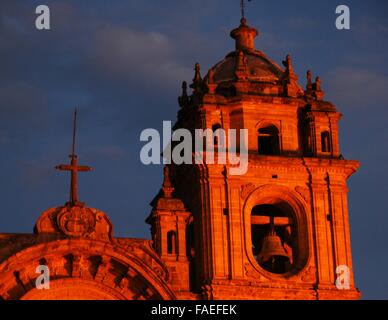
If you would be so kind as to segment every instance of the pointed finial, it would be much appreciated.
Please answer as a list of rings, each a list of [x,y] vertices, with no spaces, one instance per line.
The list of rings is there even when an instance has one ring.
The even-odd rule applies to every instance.
[[[214,84],[215,82],[214,76],[214,72],[213,68],[210,68],[208,72],[207,78],[208,80],[208,84]]]
[[[281,62],[285,67],[286,68],[282,78],[284,87],[284,93],[289,97],[296,97],[299,95],[303,94],[303,90],[299,88],[298,84],[297,83],[298,78],[296,74],[294,72],[292,64],[292,59],[290,54],[288,54],[285,60]]]
[[[184,81],[182,83],[182,96],[187,96],[187,83],[188,82]]]
[[[193,83],[189,86],[194,90],[194,94],[201,93],[202,89],[202,79],[200,71],[200,65],[201,64],[197,63],[195,65],[194,71],[195,69],[195,74],[193,79]]]
[[[184,81],[182,83],[182,95],[178,98],[178,102],[180,106],[182,108],[186,106],[189,100],[187,92],[187,83],[188,82]]]
[[[287,60],[282,61],[282,63],[286,68],[286,74],[287,72],[290,76],[291,75],[295,72],[293,72],[292,59],[290,54],[287,54],[286,59]]]
[[[321,80],[319,76],[317,76],[315,82],[315,90],[317,91],[321,91]]]
[[[321,87],[321,78],[318,76],[317,76],[314,84],[313,85],[314,95],[317,100],[322,100],[325,94]]]
[[[215,82],[214,73],[214,69],[212,68],[210,68],[207,75],[207,84],[206,84],[208,91],[209,94],[214,94],[216,90],[217,86],[217,84]]]
[[[307,73],[307,83],[306,88],[308,91],[312,90],[312,74],[311,70],[308,70]]]
[[[197,63],[195,65],[194,71],[195,69],[195,75],[193,81],[193,83],[198,83],[202,81],[202,79],[200,71],[200,65],[201,64]]]
[[[172,193],[174,190],[174,188],[172,186],[170,172],[170,168],[167,164],[166,166],[165,164],[163,172],[164,178],[162,187],[163,193],[165,197],[170,198],[172,197]]]

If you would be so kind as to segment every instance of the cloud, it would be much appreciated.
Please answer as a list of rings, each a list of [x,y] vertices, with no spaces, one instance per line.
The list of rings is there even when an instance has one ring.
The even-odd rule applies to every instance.
[[[388,97],[387,93],[388,83],[388,77],[370,70],[353,67],[340,67],[328,72],[324,77],[327,81],[322,84],[326,86],[326,91],[332,96],[334,101],[342,104],[348,108],[366,108],[370,109],[381,108],[386,108],[388,105]]]
[[[95,71],[96,70],[107,77],[112,81],[117,81],[121,83],[123,80],[129,82],[133,85],[139,85],[149,87],[153,86],[156,90],[170,88],[177,85],[180,81],[192,73],[191,69],[180,65],[176,60],[174,52],[174,46],[167,36],[157,32],[152,32],[138,31],[125,26],[104,25],[97,30],[93,37],[91,47],[87,58],[90,64],[90,68]]]

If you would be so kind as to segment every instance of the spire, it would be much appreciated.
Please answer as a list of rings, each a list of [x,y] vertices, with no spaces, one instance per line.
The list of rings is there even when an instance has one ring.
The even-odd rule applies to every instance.
[[[178,98],[178,102],[181,108],[185,107],[187,104],[189,100],[187,90],[187,83],[188,82],[184,81],[182,83],[182,95]]]
[[[298,95],[303,94],[298,86],[297,82],[298,78],[293,69],[291,56],[288,54],[283,62],[282,60],[282,62],[286,69],[283,75],[283,79],[284,91],[285,95],[289,97],[297,97]]]
[[[293,80],[291,79],[295,78],[295,74],[293,69],[291,56],[289,53],[286,57],[286,60],[282,61],[283,64],[286,68],[285,72],[285,76],[290,80]]]
[[[173,193],[174,189],[171,182],[170,169],[171,168],[167,165],[165,165],[163,173],[164,177],[162,188],[163,194],[166,198],[171,198]]]
[[[65,205],[74,206],[83,206],[84,204],[78,200],[78,185],[77,178],[78,172],[92,171],[92,168],[88,166],[79,166],[77,162],[77,155],[75,154],[76,138],[76,129],[77,113],[77,109],[75,109],[74,114],[73,131],[72,152],[69,156],[71,160],[70,165],[62,164],[55,167],[57,170],[66,171],[71,171],[71,176],[70,191],[69,202]]]
[[[201,88],[202,83],[202,79],[200,71],[200,64],[198,63],[196,63],[194,69],[195,72],[192,85],[190,87],[196,91]]]
[[[308,70],[307,73],[307,82],[306,89],[307,91],[311,91],[313,87],[312,80],[312,74],[311,70]]]
[[[196,63],[194,68],[195,72],[193,80],[193,82],[190,86],[193,90],[193,95],[198,98],[203,92],[203,88],[204,86],[203,81],[201,75],[200,68],[200,64],[198,63]]]

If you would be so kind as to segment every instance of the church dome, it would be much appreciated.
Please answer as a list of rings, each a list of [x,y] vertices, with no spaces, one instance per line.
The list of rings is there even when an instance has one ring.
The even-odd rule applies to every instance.
[[[284,72],[281,67],[264,55],[261,51],[255,50],[251,50],[244,52],[246,60],[247,70],[247,80],[262,82],[279,82]],[[235,80],[235,72],[237,65],[238,52],[236,51],[230,53],[221,61],[216,64],[213,68],[215,84]]]
[[[260,51],[255,49],[254,41],[258,34],[257,30],[248,26],[245,18],[241,18],[241,23],[239,27],[231,31],[230,35],[235,41],[236,50],[230,53],[221,61],[213,67],[214,77],[215,82],[218,83],[226,81],[233,81],[236,77],[236,70],[242,67],[246,67],[246,79],[253,81],[268,82],[280,81],[284,72],[282,68],[274,62],[269,59],[265,54]],[[240,62],[246,65],[239,66],[239,56],[241,56]]]
[[[243,17],[239,27],[231,31],[230,35],[235,41],[235,51],[229,53],[226,57],[211,68],[203,81],[207,87],[203,92],[214,92],[226,96],[233,96],[236,92],[260,95],[285,96],[299,97],[305,93],[302,88],[297,82],[297,77],[293,70],[291,58],[289,55],[282,62],[284,67],[279,66],[262,52],[254,48],[254,41],[258,34],[257,30],[247,25],[247,21]],[[197,64],[195,69],[196,75],[191,86],[196,91],[201,91],[201,81],[199,70],[199,65]]]

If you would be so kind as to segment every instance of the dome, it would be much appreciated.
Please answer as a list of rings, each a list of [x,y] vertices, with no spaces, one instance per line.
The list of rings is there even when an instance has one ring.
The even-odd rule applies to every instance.
[[[230,53],[221,61],[216,64],[212,69],[214,76],[214,82],[218,84],[224,82],[236,80],[236,71],[238,68],[245,67],[246,79],[251,81],[266,82],[276,82],[280,81],[285,71],[281,67],[271,60],[263,53],[254,47],[254,40],[258,34],[257,30],[248,26],[245,18],[243,18],[239,27],[231,31],[230,35],[235,41],[236,50]],[[239,55],[243,56],[240,59],[240,67],[239,64]]]
[[[204,92],[214,92],[226,96],[233,96],[237,92],[259,95],[286,96],[298,97],[303,95],[304,91],[297,82],[298,79],[293,70],[291,58],[289,54],[283,62],[284,67],[280,67],[277,63],[273,61],[262,52],[255,49],[254,41],[258,34],[257,30],[248,26],[245,18],[243,18],[239,27],[231,31],[230,35],[235,41],[235,51],[231,52],[221,61],[214,65],[204,79],[204,82],[209,90]],[[201,79],[199,71],[199,65],[196,65],[196,75],[193,81],[192,88],[197,90],[197,92],[201,90]]]
[[[249,50],[244,52],[247,69],[247,80],[262,82],[276,82],[280,81],[284,72],[282,68],[272,61],[261,52],[257,50]],[[221,61],[212,68],[214,73],[214,80],[216,84],[235,80],[235,71],[237,68],[238,51],[235,51],[230,53]]]

